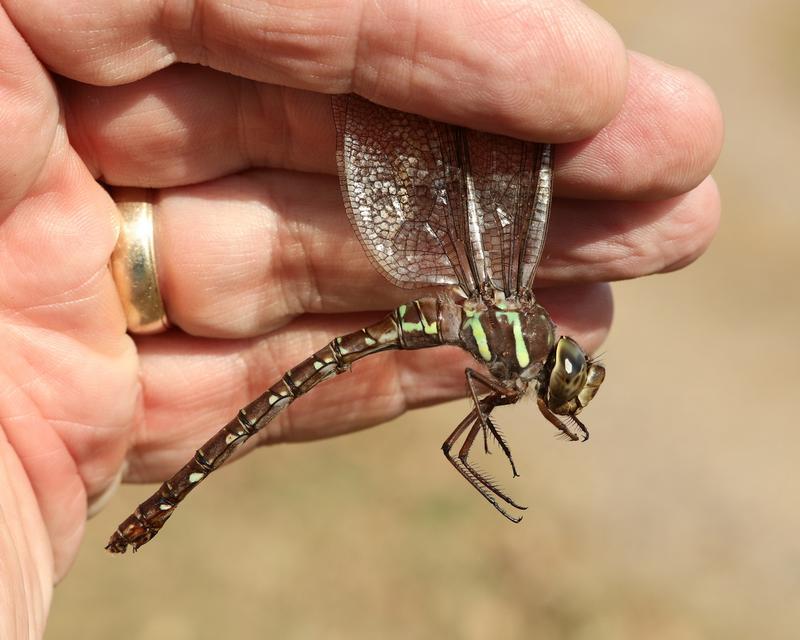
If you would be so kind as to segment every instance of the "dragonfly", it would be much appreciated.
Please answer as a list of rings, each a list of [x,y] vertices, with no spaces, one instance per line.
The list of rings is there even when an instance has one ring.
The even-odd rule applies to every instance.
[[[377,323],[338,337],[290,370],[197,450],[193,458],[120,524],[105,547],[114,554],[137,549],[156,535],[184,498],[242,445],[300,397],[324,381],[348,371],[354,362],[372,354],[398,349],[413,350],[454,344],[471,354],[480,367],[465,369],[466,383],[473,407],[441,445],[447,461],[498,511],[512,522],[520,522],[524,508],[470,461],[469,452],[480,434],[487,450],[489,438],[496,442],[510,465],[513,476],[518,474],[508,443],[491,416],[496,407],[515,403],[531,390],[541,413],[560,433],[571,441],[586,440],[590,433],[576,415],[593,399],[605,377],[604,367],[568,336],[559,336],[547,311],[537,302],[533,292],[534,276],[543,253],[553,192],[553,146],[463,128],[377,105],[353,94],[332,97],[332,110],[337,133],[337,158],[341,190],[348,217],[369,259],[387,280],[400,287],[436,291],[398,307]]]

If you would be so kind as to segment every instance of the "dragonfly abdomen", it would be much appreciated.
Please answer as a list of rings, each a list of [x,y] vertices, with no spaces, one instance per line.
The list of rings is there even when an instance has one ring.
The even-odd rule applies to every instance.
[[[154,537],[181,501],[212,472],[219,467],[248,439],[266,426],[298,397],[308,392],[324,380],[349,370],[351,363],[374,353],[392,349],[417,349],[442,345],[457,335],[459,310],[455,304],[434,298],[423,298],[401,306],[375,324],[336,338],[327,345],[284,373],[267,391],[239,411],[235,417],[196,451],[192,459],[128,517],[112,536],[106,548],[113,552],[122,553],[131,545],[134,550]]]

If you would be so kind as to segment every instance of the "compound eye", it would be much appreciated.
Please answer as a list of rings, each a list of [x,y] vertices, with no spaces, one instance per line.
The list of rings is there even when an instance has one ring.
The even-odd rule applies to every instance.
[[[563,373],[567,379],[571,379],[584,373],[586,366],[586,356],[578,344],[570,338],[566,337],[561,337],[557,345],[556,352],[556,367],[563,368]]]
[[[561,337],[556,346],[555,360],[549,383],[549,393],[555,399],[562,402],[566,402],[576,398],[586,382],[587,374],[587,361],[585,353],[575,341],[567,337]]]

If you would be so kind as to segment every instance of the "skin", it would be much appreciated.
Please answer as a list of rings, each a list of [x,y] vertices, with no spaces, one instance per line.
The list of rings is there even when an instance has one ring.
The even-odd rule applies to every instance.
[[[556,193],[546,254],[538,275],[538,295],[562,330],[592,351],[608,332],[612,305],[607,282],[681,268],[703,253],[716,230],[719,212],[718,190],[708,175],[719,153],[723,130],[719,108],[707,85],[690,73],[627,50],[613,29],[585,6],[568,1],[306,2],[296,8],[255,0],[168,3],[151,0],[0,0],[0,443],[0,638],[41,637],[54,584],[65,575],[76,553],[90,506],[123,474],[128,481],[160,481],[189,458],[195,447],[288,368],[336,335],[362,325],[416,294],[387,285],[368,263],[346,221],[335,177],[334,134],[325,94],[353,91],[386,105],[469,126],[558,144]],[[471,361],[456,349],[378,355],[282,414],[259,443],[320,438],[378,424],[411,408],[464,396],[463,367]],[[98,182],[155,188],[159,274],[169,318],[179,330],[144,339],[130,337],[107,265],[119,231],[115,205]]]

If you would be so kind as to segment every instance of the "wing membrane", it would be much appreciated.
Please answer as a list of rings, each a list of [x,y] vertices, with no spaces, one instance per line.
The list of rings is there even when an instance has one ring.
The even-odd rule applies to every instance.
[[[530,287],[542,251],[550,198],[550,147],[473,131],[385,108],[353,95],[333,97],[333,111],[338,134],[337,156],[341,186],[348,215],[371,262],[394,284],[409,288],[432,285],[459,285],[468,296],[488,284],[510,296]]]
[[[475,280],[468,263],[467,230],[464,212],[465,202],[460,172],[456,169],[451,127],[421,117],[384,108],[355,96],[334,96],[333,105],[338,134],[338,160],[341,185],[348,215],[367,254],[378,269],[397,286],[409,288],[431,285],[459,284],[467,293],[475,289]]]
[[[469,131],[470,168],[475,186],[476,200],[481,222],[482,240],[486,263],[486,276],[494,287],[512,296],[531,289],[535,272],[541,257],[546,236],[552,190],[552,150],[550,145],[543,145],[491,134]]]

